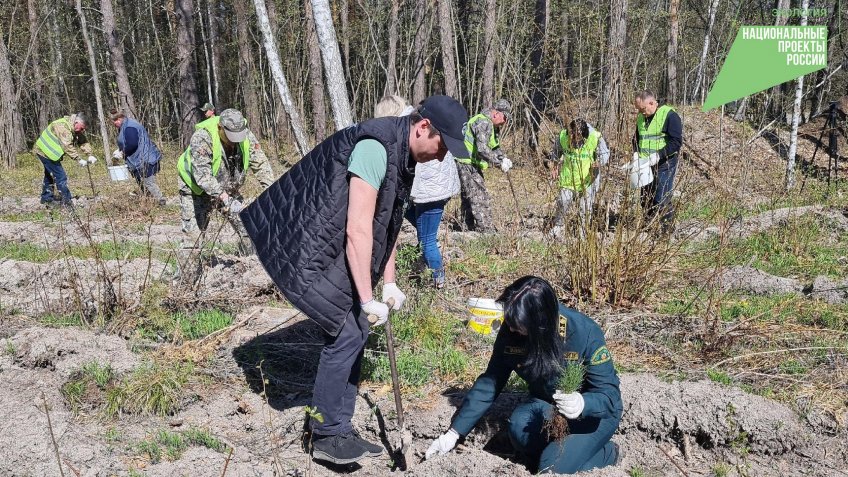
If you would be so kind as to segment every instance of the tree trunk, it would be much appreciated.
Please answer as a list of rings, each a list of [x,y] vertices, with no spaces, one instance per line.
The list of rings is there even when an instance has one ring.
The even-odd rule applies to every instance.
[[[243,112],[253,133],[261,137],[261,126],[259,108],[259,104],[254,77],[255,68],[249,41],[238,41],[239,78],[242,88],[244,101]],[[233,6],[236,18],[236,30],[238,39],[245,39],[250,38],[248,23],[249,16],[246,10],[246,4],[242,1],[234,1]]]
[[[608,59],[609,73],[604,94],[606,105],[602,114],[601,127],[607,126],[607,130],[614,131],[616,138],[618,132],[617,123],[610,127],[609,121],[616,121],[622,117],[621,110],[623,87],[623,62],[626,40],[626,20],[627,0],[611,0],[610,11],[610,22],[607,45],[609,54]]]
[[[38,6],[35,0],[28,0],[28,9],[29,29],[31,37],[32,49],[32,55],[31,59],[33,67],[34,88],[33,92],[37,99],[37,124],[39,133],[45,129],[49,122],[49,105],[52,101],[52,93],[49,97],[45,94],[46,78],[42,75],[41,66],[41,57],[37,37],[39,31],[38,20],[39,15]]]
[[[279,95],[272,92],[274,117],[274,122],[275,128],[271,128],[271,133],[272,137],[276,137],[278,130],[286,140],[290,140],[290,131],[288,115]],[[268,15],[268,20],[272,33],[275,37],[279,36],[277,8],[275,0],[265,4]],[[267,82],[263,81],[263,88]],[[270,73],[270,66],[267,71]],[[263,69],[263,79],[265,73]]]
[[[180,141],[182,148],[186,148],[199,117],[197,108],[199,104],[195,74],[197,69],[194,54],[195,44],[193,15],[194,11],[193,0],[175,0],[175,12],[177,19],[177,33],[176,54],[178,66],[178,73],[180,80],[180,101],[181,105],[180,120]]]
[[[494,103],[494,72],[496,57],[498,50],[495,43],[495,39],[497,31],[497,9],[496,0],[486,0],[483,29],[484,35],[483,41],[484,61],[482,72],[480,104],[485,107]],[[539,0],[545,3],[546,0]]]
[[[784,124],[786,120],[785,117],[782,98],[782,84],[774,86],[770,90],[770,101],[768,110],[770,118],[781,118],[779,123]],[[791,5],[791,0],[777,0],[776,9],[785,12]],[[775,26],[785,26],[788,18],[788,15],[778,15],[775,20]]]
[[[411,100],[413,104],[417,104],[426,98],[427,94],[427,90],[425,64],[427,57],[427,49],[428,41],[432,24],[428,15],[428,0],[416,0],[415,15],[416,21],[413,23],[417,26],[413,42],[413,46],[415,77]]]
[[[391,0],[390,16],[388,30],[388,45],[386,85],[384,92],[385,95],[398,94],[397,79],[397,55],[398,33],[398,11],[399,7],[398,0]]]
[[[265,0],[254,0],[254,5],[256,10],[258,23],[263,35],[266,52],[271,70],[282,101],[290,120],[291,127],[295,136],[300,155],[304,155],[312,148],[306,137],[301,120],[292,97],[284,74],[282,68],[273,34],[271,29],[265,4]]]
[[[322,141],[326,136],[326,108],[324,99],[324,84],[320,50],[317,42],[317,38],[311,4],[310,0],[304,0],[307,34],[307,38],[309,65],[309,77],[311,88],[313,119],[316,143]]]
[[[709,12],[709,18],[704,39],[703,47],[698,66],[695,83],[695,88],[692,97],[693,99],[697,99],[700,91],[700,101],[703,102],[706,89],[703,84],[704,80],[704,71],[706,64],[706,59],[708,54],[713,27],[715,20],[716,14],[720,0],[714,0],[710,3]]]
[[[534,37],[532,40],[533,48],[531,56],[532,72],[534,70],[532,100],[533,107],[532,116],[537,125],[540,118],[540,113],[546,110],[546,99],[545,92],[548,78],[548,74],[544,65],[544,53],[546,44],[547,30],[549,11],[549,0],[536,0],[535,4],[534,25]],[[485,90],[485,80],[484,82],[484,92]]]
[[[458,93],[458,84],[456,70],[456,63],[454,55],[454,40],[453,23],[451,11],[452,9],[450,0],[438,0],[438,22],[440,26],[440,33],[442,56],[442,61],[444,72],[444,93],[460,101]]]
[[[803,93],[804,76],[803,75],[797,79],[790,136],[790,142],[786,165],[785,180],[786,191],[795,188],[795,157],[797,149],[798,129],[801,113],[801,105]],[[802,15],[800,25],[807,26],[807,13],[809,6],[809,0],[803,0],[802,5]]]
[[[327,86],[336,129],[340,130],[353,124],[352,114],[342,67],[338,43],[336,37],[330,8],[328,0],[311,0],[317,35],[322,55]]]
[[[87,22],[82,9],[81,0],[76,0],[75,3],[81,26],[81,31],[88,55],[88,59],[91,71],[92,80],[94,87],[96,107],[100,126],[104,159],[108,165],[112,165],[111,151],[108,132],[102,104],[102,99],[99,80],[99,75],[96,63],[96,59],[94,51],[87,28]]]
[[[218,20],[214,6],[215,0],[207,0],[207,11],[209,39],[209,49],[211,58],[213,87],[212,88],[212,95],[211,99],[214,105],[217,105],[221,100],[219,96],[220,78],[219,79],[220,63],[220,50],[218,40]],[[246,36],[241,38],[246,39],[250,37]],[[244,0],[240,0],[233,3],[237,3]]]
[[[116,31],[116,25],[112,2],[112,0],[100,0],[102,19],[103,32],[106,37],[112,64],[115,73],[117,88],[120,96],[119,105],[125,112],[128,117],[136,117],[137,113],[135,102],[126,68],[123,51],[123,47]]]
[[[344,58],[343,59],[344,63],[345,77],[350,79],[350,65],[349,61],[350,55],[349,24],[349,7],[348,0],[341,0],[340,13],[339,15],[341,26],[342,46]]]
[[[670,0],[669,13],[669,40],[667,52],[667,85],[666,98],[669,103],[676,104],[678,99],[677,72],[678,39],[679,33],[679,8],[680,0]]]
[[[22,118],[18,106],[7,49],[2,37],[0,37],[0,122],[3,126],[0,130],[0,155],[4,164],[10,168],[16,167],[16,154],[24,150],[26,146],[22,124]]]
[[[210,56],[210,45],[205,26],[202,9],[200,9],[199,26],[201,37],[201,43],[203,46],[203,51],[205,64],[206,90],[206,95],[207,101],[211,102],[213,105],[216,103],[212,89],[213,87],[212,68],[212,62]]]

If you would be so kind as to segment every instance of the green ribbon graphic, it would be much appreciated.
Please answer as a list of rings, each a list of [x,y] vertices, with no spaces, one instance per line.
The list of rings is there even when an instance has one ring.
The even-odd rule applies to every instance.
[[[721,70],[702,107],[704,112],[727,103],[816,71],[825,68],[827,64],[827,27],[821,26],[743,26],[737,34]]]

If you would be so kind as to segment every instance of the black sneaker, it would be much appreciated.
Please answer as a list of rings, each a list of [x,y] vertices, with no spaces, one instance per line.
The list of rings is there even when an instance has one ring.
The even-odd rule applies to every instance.
[[[382,454],[384,449],[383,446],[372,443],[369,441],[362,438],[357,431],[353,430],[352,434],[355,438],[360,446],[368,452],[368,457],[378,457]]]
[[[369,452],[359,444],[360,439],[351,433],[322,437],[313,441],[312,448],[312,455],[313,459],[330,462],[336,464],[347,464],[355,462],[369,456]]]

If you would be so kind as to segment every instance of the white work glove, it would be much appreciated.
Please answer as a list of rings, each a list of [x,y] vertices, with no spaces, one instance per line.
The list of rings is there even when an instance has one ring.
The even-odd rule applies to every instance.
[[[558,411],[567,418],[572,419],[578,418],[582,413],[585,404],[584,399],[580,393],[576,392],[567,394],[557,391],[553,396]]]
[[[229,204],[229,209],[230,213],[235,214],[237,214],[243,209],[244,205],[240,201],[236,199],[232,199]]]
[[[91,155],[88,158],[88,163],[90,164],[94,164],[97,162],[97,158],[95,156]]]
[[[504,158],[501,163],[501,170],[505,173],[509,171],[512,167],[512,161],[508,158]]]
[[[222,192],[222,193],[218,195],[218,200],[219,198],[220,202],[226,206],[228,206],[230,202],[230,198],[227,192]]]
[[[435,455],[443,455],[451,451],[455,447],[460,435],[452,428],[431,443],[425,454],[425,459],[429,459]]]
[[[389,308],[386,304],[373,299],[369,301],[361,304],[362,311],[369,315],[373,315],[377,317],[377,321],[371,323],[371,326],[379,326],[384,324],[388,319]]]
[[[85,167],[88,166],[88,162],[87,160],[83,158],[84,159],[79,159],[79,161],[78,161],[81,167]]]
[[[655,152],[649,155],[649,162],[650,166],[654,166],[659,163],[660,158],[659,153]]]
[[[123,154],[119,149],[115,149],[117,150],[113,151],[112,157],[115,159],[119,160],[123,160]]]
[[[382,301],[387,304],[390,298],[394,299],[394,304],[392,308],[395,310],[399,310],[407,298],[405,294],[399,289],[395,283],[391,282],[389,283],[385,283],[383,287]]]

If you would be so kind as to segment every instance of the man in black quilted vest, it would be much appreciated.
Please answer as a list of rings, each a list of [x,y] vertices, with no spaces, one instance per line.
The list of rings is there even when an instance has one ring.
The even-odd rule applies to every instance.
[[[337,132],[317,146],[240,214],[261,262],[275,283],[291,303],[323,328],[326,337],[315,380],[312,404],[323,420],[312,420],[313,458],[337,464],[351,463],[368,456],[379,456],[384,449],[361,438],[351,425],[358,389],[363,351],[370,328],[368,314],[379,318],[373,326],[383,325],[388,317],[388,300],[394,299],[394,309],[400,309],[406,297],[395,284],[395,244],[413,181],[416,163],[443,159],[448,150],[456,157],[468,157],[462,130],[468,119],[466,110],[455,100],[447,96],[430,96],[409,117],[388,117],[369,120]],[[375,299],[374,290],[380,278],[384,279],[381,300]]]

